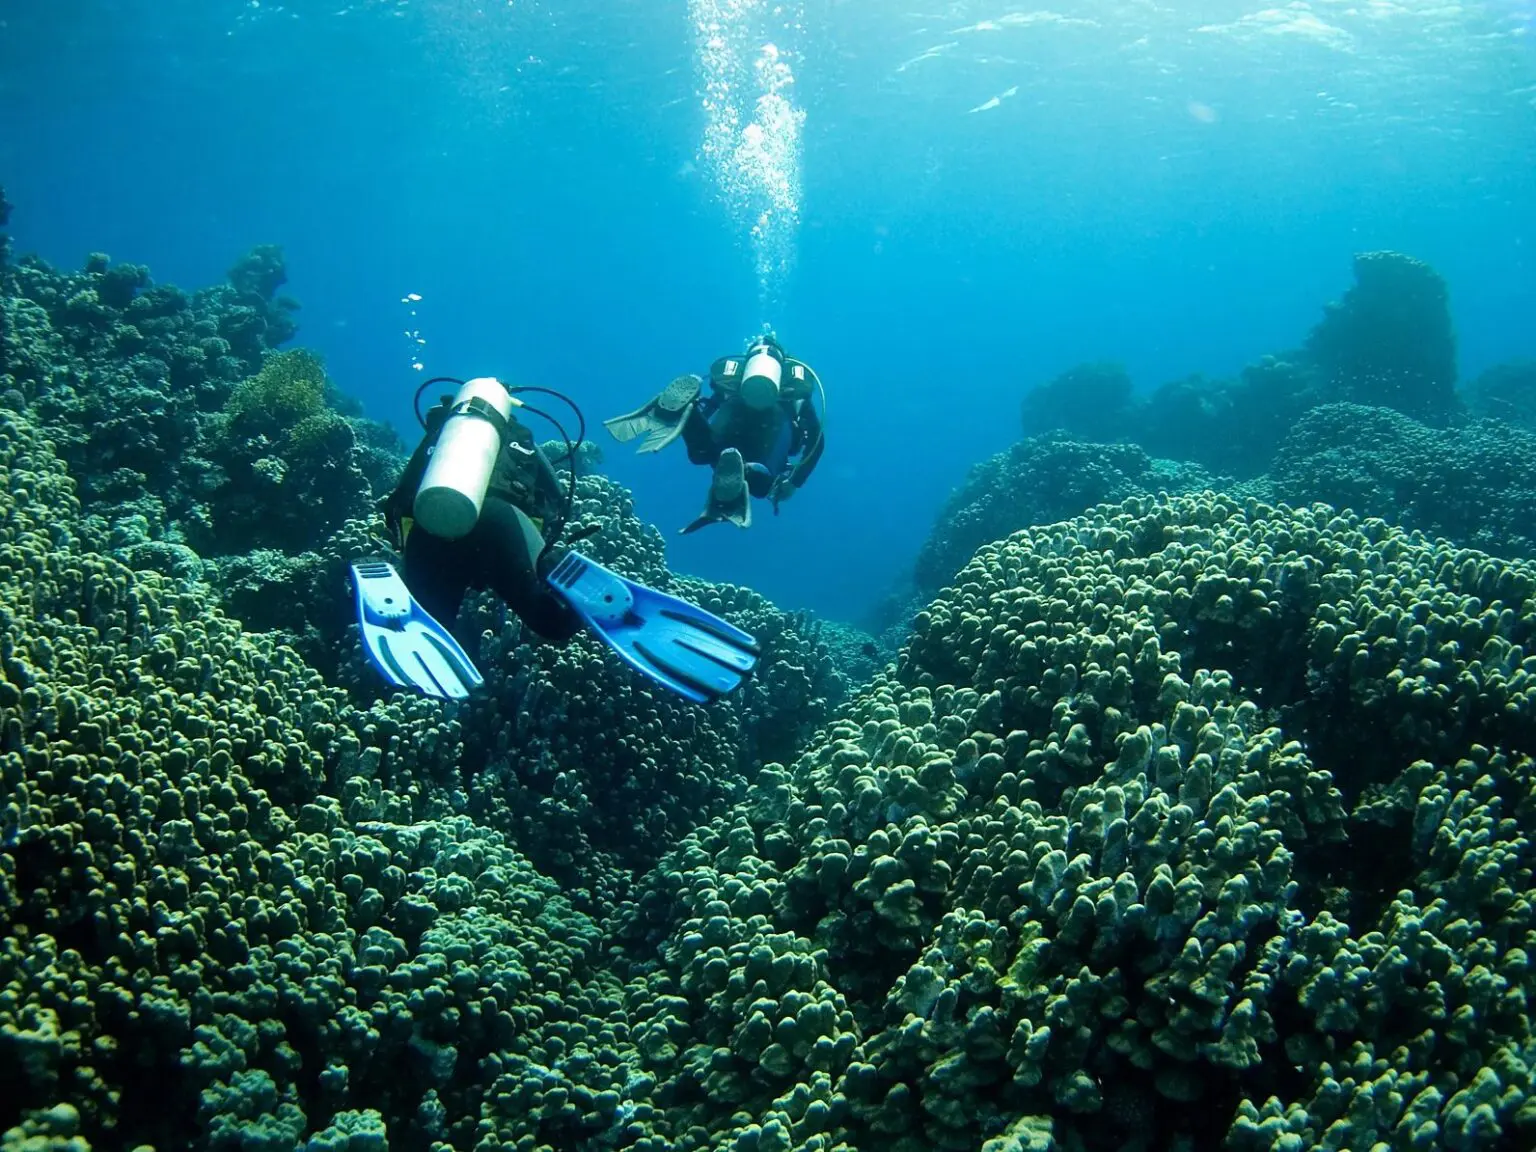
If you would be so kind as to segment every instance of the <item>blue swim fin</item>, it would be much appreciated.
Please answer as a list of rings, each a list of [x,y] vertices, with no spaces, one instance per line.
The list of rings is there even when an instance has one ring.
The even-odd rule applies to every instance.
[[[429,696],[461,700],[483,684],[483,678],[451,633],[420,607],[411,596],[402,578],[389,563],[376,560],[354,563],[351,567],[360,629],[367,655],[385,678],[397,687],[415,689]]]
[[[753,636],[686,601],[617,575],[577,552],[568,552],[549,574],[548,583],[620,657],[645,676],[696,703],[708,703],[736,689],[756,665],[761,652]]]

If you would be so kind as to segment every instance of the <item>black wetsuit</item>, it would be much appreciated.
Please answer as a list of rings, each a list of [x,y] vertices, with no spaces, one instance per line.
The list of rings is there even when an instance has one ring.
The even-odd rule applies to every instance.
[[[712,392],[690,409],[681,432],[691,463],[713,466],[725,449],[735,447],[748,465],[759,464],[761,468],[748,468],[746,475],[749,491],[756,498],[767,498],[780,478],[798,489],[808,479],[825,449],[820,420],[809,399],[783,400],[763,412],[751,409],[734,394],[734,384],[740,374],[741,358],[722,358],[711,369]],[[734,379],[724,377],[720,367],[727,362],[737,366]],[[792,469],[787,466],[791,457],[800,456]]]
[[[537,557],[518,511],[519,507],[537,525],[560,508],[564,496],[553,468],[525,427],[512,420],[475,528],[458,540],[447,540],[411,523],[412,504],[447,415],[447,407],[440,405],[427,414],[427,433],[413,454],[398,485],[384,505],[391,528],[404,537],[404,579],[414,598],[443,626],[452,629],[465,595],[472,589],[488,589],[500,597],[531,630],[549,641],[564,643],[582,628],[582,619],[550,588],[535,568]]]

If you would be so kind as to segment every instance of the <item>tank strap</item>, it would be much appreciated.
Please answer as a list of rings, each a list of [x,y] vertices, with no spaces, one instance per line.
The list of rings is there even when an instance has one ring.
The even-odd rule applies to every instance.
[[[480,396],[472,396],[465,401],[455,406],[450,415],[469,414],[483,418],[492,424],[504,444],[508,439],[509,421],[494,407]]]

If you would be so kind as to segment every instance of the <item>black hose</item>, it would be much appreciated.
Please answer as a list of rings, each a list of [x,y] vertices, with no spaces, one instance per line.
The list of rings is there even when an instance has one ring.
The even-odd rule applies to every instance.
[[[510,393],[514,395],[526,392],[532,392],[551,396],[560,400],[568,406],[576,416],[578,423],[578,433],[574,447],[579,448],[586,440],[586,424],[584,415],[579,407],[566,394],[550,388],[539,386],[517,386],[509,389]],[[556,422],[546,415],[545,419],[551,419],[551,424]]]
[[[567,431],[559,421],[543,410],[524,404],[523,409],[546,420],[555,427],[564,443],[569,472],[565,504],[553,529],[546,535],[544,544],[534,563],[535,574],[544,559],[564,532],[573,514],[576,484],[576,462],[575,455],[581,439],[573,443]],[[580,417],[579,409],[572,403],[572,407]],[[550,390],[529,388],[525,390],[549,391]],[[586,427],[582,421],[582,436]]]
[[[423,393],[430,386],[441,383],[449,383],[461,387],[466,382],[460,379],[447,376],[438,376],[426,380],[416,389],[413,399],[413,410],[420,426],[425,429],[427,424],[420,408],[420,400]]]

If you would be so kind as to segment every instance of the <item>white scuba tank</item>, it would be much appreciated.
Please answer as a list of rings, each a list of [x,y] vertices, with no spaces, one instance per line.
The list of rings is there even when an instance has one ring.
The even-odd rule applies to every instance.
[[[503,444],[503,432],[514,408],[521,405],[498,380],[489,376],[467,381],[457,393],[414,499],[413,510],[417,525],[433,535],[446,539],[458,539],[468,534],[476,524]]]
[[[782,361],[766,347],[760,346],[751,352],[744,367],[738,394],[748,408],[760,411],[768,410],[778,403],[783,367]]]

